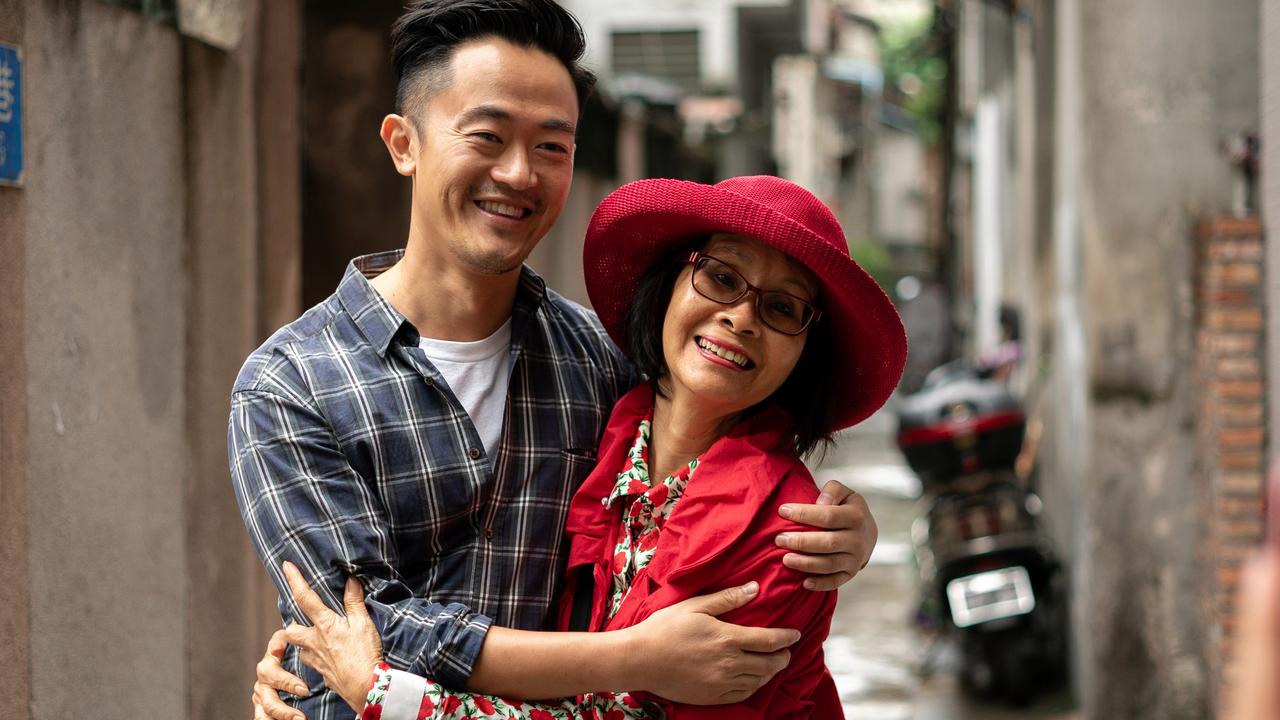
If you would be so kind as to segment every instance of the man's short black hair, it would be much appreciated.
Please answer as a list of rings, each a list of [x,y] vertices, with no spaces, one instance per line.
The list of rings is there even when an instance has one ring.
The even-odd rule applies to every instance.
[[[552,0],[413,0],[395,23],[391,31],[392,60],[397,79],[396,111],[403,115],[417,111],[425,101],[448,84],[451,59],[456,48],[463,43],[486,37],[500,38],[519,46],[538,49],[558,59],[570,74],[576,90],[580,109],[584,106],[596,82],[594,74],[580,65],[585,49],[585,38],[581,27],[574,16]]]
[[[809,327],[801,355],[790,375],[773,395],[754,408],[748,409],[748,414],[775,403],[787,410],[794,419],[794,449],[799,456],[826,450],[832,443],[837,396],[828,387],[834,376],[834,343],[829,324],[820,320]],[[655,392],[661,392],[657,381],[669,373],[663,354],[662,329],[675,284],[690,254],[704,247],[709,238],[701,238],[684,245],[653,264],[641,278],[623,321],[623,331],[628,355],[638,370],[653,384]]]

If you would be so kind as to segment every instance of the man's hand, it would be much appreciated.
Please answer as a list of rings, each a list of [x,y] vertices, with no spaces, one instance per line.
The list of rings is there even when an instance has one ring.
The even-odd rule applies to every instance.
[[[294,599],[302,611],[313,624],[310,628],[291,623],[283,632],[283,640],[301,649],[300,659],[320,673],[328,687],[336,691],[358,714],[364,707],[374,668],[382,659],[381,639],[364,605],[364,598],[358,580],[347,578],[343,601],[345,616],[332,612],[308,585],[294,565],[285,561],[283,569]]]
[[[795,551],[784,556],[783,563],[789,567],[813,575],[804,581],[805,588],[812,590],[833,590],[846,583],[866,566],[878,538],[878,528],[863,497],[835,480],[826,483],[815,505],[785,504],[778,509],[781,516],[799,523],[823,529],[816,531],[782,533],[775,539],[778,546]]]
[[[618,632],[628,633],[626,656],[628,666],[640,670],[631,689],[648,691],[674,702],[703,705],[740,702],[749,697],[789,664],[790,654],[787,648],[800,638],[797,630],[744,627],[719,621],[716,617],[744,605],[759,592],[758,584],[752,582],[745,586],[689,599],[658,611],[637,625]]]
[[[305,720],[304,714],[297,710],[288,706],[280,699],[279,692],[287,692],[301,697],[310,694],[306,684],[299,678],[283,670],[282,660],[287,644],[284,638],[285,630],[278,630],[270,638],[266,652],[256,667],[256,679],[253,692],[254,720]]]

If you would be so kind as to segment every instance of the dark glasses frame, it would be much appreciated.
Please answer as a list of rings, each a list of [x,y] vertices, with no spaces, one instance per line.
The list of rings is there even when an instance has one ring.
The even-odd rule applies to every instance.
[[[779,290],[765,290],[750,283],[735,266],[719,258],[695,250],[686,259],[686,263],[694,265],[690,277],[691,286],[701,296],[718,304],[731,305],[738,302],[749,293],[755,293],[755,310],[762,323],[771,329],[784,335],[795,336],[802,334],[814,324],[821,316],[821,310],[810,302],[791,293]],[[744,288],[737,296],[729,300],[722,300],[709,296],[698,287],[694,279],[703,266],[698,265],[701,260],[713,260],[724,266],[740,280]],[[809,311],[800,328],[794,332],[780,329],[768,321],[766,313],[761,308],[762,299],[766,293],[784,295],[798,302]]]

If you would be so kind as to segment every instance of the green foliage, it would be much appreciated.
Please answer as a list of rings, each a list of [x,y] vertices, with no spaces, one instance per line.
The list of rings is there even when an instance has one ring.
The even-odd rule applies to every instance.
[[[925,16],[918,19],[884,25],[880,35],[882,65],[885,77],[885,99],[904,108],[914,120],[922,138],[930,145],[940,141],[948,68],[947,59],[937,52],[938,43],[933,42],[936,30],[933,16]]]
[[[897,279],[890,254],[881,244],[869,241],[854,241],[850,246],[851,257],[887,292],[891,290]]]

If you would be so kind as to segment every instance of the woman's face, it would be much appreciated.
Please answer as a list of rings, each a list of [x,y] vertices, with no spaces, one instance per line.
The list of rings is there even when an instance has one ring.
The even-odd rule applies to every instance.
[[[774,330],[762,322],[756,309],[757,293],[749,292],[733,304],[720,304],[700,294],[692,285],[693,265],[686,266],[677,277],[662,329],[663,353],[669,372],[664,384],[668,393],[686,393],[722,415],[742,411],[763,401],[783,384],[801,356],[807,333],[791,336]],[[729,264],[751,284],[765,290],[781,290],[816,305],[817,284],[811,273],[798,262],[753,238],[722,234],[713,236],[701,252]]]

